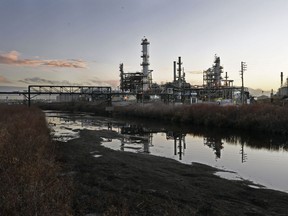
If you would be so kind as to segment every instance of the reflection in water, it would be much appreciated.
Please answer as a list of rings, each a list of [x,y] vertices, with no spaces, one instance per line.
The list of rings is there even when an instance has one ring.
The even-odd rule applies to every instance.
[[[247,161],[247,155],[244,150],[244,142],[241,142],[241,150],[240,148],[241,162],[243,163]]]
[[[121,145],[120,150],[124,151],[125,148],[133,149],[137,151],[137,152],[141,152],[141,150],[143,147],[143,152],[146,153],[150,153],[149,151],[149,147],[152,146],[152,141],[153,135],[148,130],[143,127],[137,125],[133,125],[127,124],[125,125],[120,127],[120,132],[123,136],[121,139]],[[138,146],[142,144],[144,146],[142,147]]]
[[[221,158],[221,151],[224,147],[223,146],[224,143],[220,137],[205,137],[204,135],[204,145],[208,146],[209,148],[213,149],[213,150],[215,154],[216,158],[215,158],[216,160]],[[240,139],[241,146],[240,150],[241,162],[244,163],[247,161],[247,153],[245,153],[245,151],[244,146],[245,146],[243,141],[241,140]]]
[[[79,137],[79,130],[87,129],[90,130],[107,130],[114,131],[120,134],[122,138],[114,139],[102,138],[104,146],[117,150],[145,153],[172,158],[181,162],[189,164],[193,162],[199,162],[223,169],[237,172],[241,177],[272,188],[288,192],[288,173],[284,171],[288,163],[288,141],[287,137],[272,137],[265,134],[246,134],[218,130],[214,128],[204,129],[195,128],[191,129],[179,126],[176,129],[169,125],[164,126],[158,123],[145,123],[122,121],[109,118],[99,117],[95,117],[84,114],[46,113],[47,119],[56,140],[65,141]]]
[[[216,159],[220,158],[221,156],[221,149],[223,148],[222,144],[223,145],[222,139],[218,137],[204,137],[204,145],[207,145],[208,147],[213,149],[215,153],[216,157]]]
[[[77,137],[78,131],[83,128],[93,130],[113,130],[124,136],[121,139],[121,150],[128,148],[141,150],[141,152],[150,153],[149,148],[153,146],[153,134],[162,133],[166,133],[166,140],[174,140],[174,155],[178,155],[180,160],[182,159],[185,154],[186,144],[185,138],[187,134],[180,131],[162,128],[153,129],[143,125],[124,123],[105,118],[100,118],[94,119],[90,116],[85,114],[69,114],[52,112],[52,113],[47,112],[46,116],[48,124],[54,133],[54,137],[58,138],[61,136],[67,137],[71,135],[70,139]],[[212,149],[217,159],[221,159],[221,152],[224,143],[234,144],[238,146],[240,143],[240,154],[242,163],[246,162],[248,157],[244,147],[249,147],[255,149],[265,149],[271,151],[288,151],[288,141],[285,137],[281,139],[276,137],[265,139],[265,136],[248,136],[236,135],[228,133],[224,133],[209,131],[194,131],[193,133],[189,132],[189,135],[203,137],[204,146],[207,146]],[[111,142],[113,139],[105,139],[105,142]]]
[[[186,146],[185,138],[186,134],[183,134],[179,132],[168,131],[166,134],[166,139],[169,140],[171,139],[174,140],[174,154],[175,156],[179,155],[179,160],[182,160],[182,155],[183,157],[185,152]]]

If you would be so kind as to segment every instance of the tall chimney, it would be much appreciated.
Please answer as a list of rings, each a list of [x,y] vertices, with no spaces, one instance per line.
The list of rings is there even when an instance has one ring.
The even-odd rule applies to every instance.
[[[181,69],[182,61],[181,63],[181,58],[179,55],[178,60],[178,64],[177,62],[178,66],[178,78],[180,82],[181,80]]]
[[[149,79],[149,71],[150,73],[149,66],[149,54],[148,50],[149,44],[150,44],[148,40],[144,37],[144,39],[142,39],[142,44],[141,42],[142,48],[142,57],[141,55],[142,60],[141,67],[142,65],[143,79],[143,91],[147,91],[150,86]]]
[[[120,90],[123,91],[124,91],[124,76],[123,63],[121,63],[119,67],[120,73]]]
[[[281,88],[283,85],[283,73],[282,71],[280,77],[281,75]]]
[[[177,77],[176,72],[176,60],[175,62],[174,60],[173,65],[174,78],[174,82],[176,82],[176,75]]]

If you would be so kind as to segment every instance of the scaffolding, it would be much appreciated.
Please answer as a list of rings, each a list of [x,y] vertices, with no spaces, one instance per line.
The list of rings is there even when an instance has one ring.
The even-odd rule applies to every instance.
[[[197,91],[200,98],[205,101],[214,101],[220,99],[228,99],[233,100],[234,98],[234,94],[237,92],[242,90],[241,87],[234,87],[233,84],[234,80],[230,80],[227,73],[226,71],[225,74],[224,80],[222,76],[223,71],[223,67],[221,65],[220,57],[216,56],[215,54],[215,59],[213,64],[211,68],[206,69],[208,70],[203,71],[203,89],[201,89]]]
[[[220,64],[220,57],[219,57],[215,55],[215,58],[214,63],[211,68],[210,68],[203,72],[203,86],[207,88],[218,88],[223,85],[221,83],[223,79],[221,76],[221,75],[223,72],[223,68]]]

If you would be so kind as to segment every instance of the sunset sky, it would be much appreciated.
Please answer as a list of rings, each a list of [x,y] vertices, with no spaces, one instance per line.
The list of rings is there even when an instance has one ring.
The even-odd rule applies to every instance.
[[[124,72],[132,72],[141,71],[141,39],[145,36],[150,42],[150,67],[153,71],[153,81],[158,83],[171,81],[173,77],[173,62],[181,55],[186,73],[186,80],[192,84],[202,84],[202,71],[212,66],[215,54],[220,55],[222,65],[228,73],[229,79],[234,79],[234,85],[242,85],[239,73],[241,60],[247,62],[248,69],[244,75],[245,86],[267,90],[277,90],[280,86],[280,72],[284,72],[284,77],[288,77],[288,0],[282,0],[166,0],[0,0],[0,86],[26,86],[30,84],[71,85],[111,85],[115,87],[119,85],[119,64],[124,63]]]

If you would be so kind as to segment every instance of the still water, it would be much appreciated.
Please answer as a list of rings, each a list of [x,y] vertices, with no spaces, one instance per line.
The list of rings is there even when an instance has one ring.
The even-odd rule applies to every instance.
[[[286,137],[270,137],[263,134],[237,134],[227,131],[212,129],[201,130],[197,128],[191,129],[185,127],[138,121],[126,121],[109,118],[92,116],[88,114],[69,114],[61,112],[51,112],[47,111],[46,114],[48,123],[51,128],[54,139],[65,142],[71,139],[79,137],[79,130],[85,129],[92,130],[112,130],[117,132],[123,136],[118,139],[105,139],[101,145],[115,150],[156,155],[171,158],[186,164],[191,164],[195,162],[206,164],[215,167],[232,172],[218,172],[216,174],[229,179],[245,179],[272,189],[288,192],[288,142]]]

